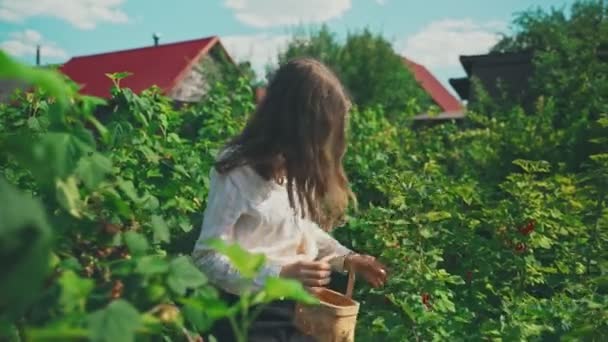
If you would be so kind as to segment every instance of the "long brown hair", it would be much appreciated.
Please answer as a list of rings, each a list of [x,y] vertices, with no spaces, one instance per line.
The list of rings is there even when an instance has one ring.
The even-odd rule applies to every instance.
[[[241,134],[237,136],[228,144],[227,153],[217,161],[215,167],[219,172],[224,173],[244,164],[252,167],[265,179],[280,182],[285,179],[291,207],[302,215],[316,221],[324,230],[329,230],[343,219],[350,200],[354,200],[342,163],[346,148],[346,136],[347,114],[350,108],[350,102],[343,87],[337,77],[323,64],[311,58],[301,58],[292,60],[281,66],[269,84],[267,92]]]

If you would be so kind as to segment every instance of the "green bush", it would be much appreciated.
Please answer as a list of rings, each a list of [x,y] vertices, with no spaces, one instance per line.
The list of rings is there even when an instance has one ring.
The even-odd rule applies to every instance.
[[[608,334],[608,277],[608,229],[607,144],[608,122],[605,115],[585,129],[596,134],[583,137],[600,152],[587,158],[576,173],[565,166],[569,151],[557,148],[569,138],[564,129],[557,129],[551,124],[557,110],[551,100],[537,104],[537,113],[525,113],[519,108],[487,114],[468,112],[465,129],[449,124],[416,131],[409,130],[406,123],[390,122],[378,109],[352,113],[349,151],[346,164],[359,200],[359,210],[344,229],[338,230],[337,235],[357,250],[379,256],[390,263],[391,280],[385,289],[371,290],[363,286],[357,296],[363,303],[357,338],[372,341],[380,338],[397,341],[438,340],[581,340],[602,341]]]
[[[606,175],[606,154],[592,156],[585,172],[574,174],[561,171],[559,166],[540,160],[523,160],[515,156],[538,156],[555,135],[542,121],[522,116],[525,130],[521,132],[512,119],[519,116],[517,112],[507,116],[508,120],[477,118],[479,127],[461,131],[448,124],[414,134],[406,130],[388,126],[383,118],[364,113],[356,113],[366,120],[353,119],[351,150],[347,161],[351,177],[359,195],[360,211],[338,235],[355,248],[389,261],[392,275],[389,286],[379,290],[362,289],[358,294],[363,303],[359,334],[364,341],[385,338],[392,340],[551,340],[557,338],[600,340],[608,334],[608,300],[606,282],[608,233],[605,183]]]
[[[546,101],[551,101],[554,105],[554,114],[551,120],[552,127],[562,131],[565,136],[560,147],[563,151],[560,161],[566,162],[571,169],[576,169],[590,154],[600,151],[585,138],[591,134],[590,130],[594,122],[599,119],[600,115],[608,112],[608,45],[608,4],[604,1],[592,0],[574,1],[567,12],[563,9],[555,9],[544,11],[540,9],[521,12],[516,15],[512,25],[514,34],[504,37],[492,50],[496,52],[507,52],[530,50],[534,55],[533,62],[535,69],[531,82],[530,96]]]
[[[362,303],[356,340],[422,341],[467,340],[545,341],[562,340],[603,341],[608,334],[608,128],[604,96],[592,112],[586,106],[575,125],[557,125],[565,105],[585,102],[580,93],[573,93],[572,103],[546,89],[532,114],[510,106],[489,113],[468,111],[465,125],[446,124],[412,131],[405,116],[391,116],[383,105],[365,104],[350,113],[349,147],[344,164],[360,204],[345,227],[335,230],[339,240],[359,251],[378,256],[390,266],[391,278],[386,287],[374,291],[357,282],[356,299]],[[19,94],[12,103],[0,105],[0,248],[3,269],[0,286],[0,334],[12,340],[86,340],[194,340],[217,318],[229,316],[242,333],[250,320],[247,307],[283,296],[310,301],[297,284],[272,280],[261,294],[246,296],[237,306],[228,307],[186,257],[197,237],[208,188],[208,174],[219,147],[240,129],[253,107],[252,90],[244,79],[229,88],[218,83],[202,104],[177,109],[154,88],[139,95],[118,87],[122,75],[112,75],[116,85],[110,102],[78,95],[56,73],[24,68],[0,54],[0,77],[17,77],[38,85],[39,91]],[[260,256],[251,257],[236,247],[216,246],[249,275],[264,261]],[[593,148],[577,155],[577,167],[572,167],[573,148],[584,144]],[[602,87],[606,85],[602,75],[580,73]],[[415,113],[415,102],[399,107]]]
[[[0,105],[0,196],[3,204],[0,210],[0,256],[3,267],[0,288],[0,337],[12,340],[76,340],[113,341],[158,340],[193,341],[218,318],[229,317],[241,341],[252,318],[247,315],[250,305],[263,304],[281,297],[314,301],[297,282],[272,279],[261,293],[246,293],[238,304],[229,306],[220,300],[216,291],[188,257],[197,237],[209,184],[208,175],[217,150],[225,140],[239,130],[253,105],[248,81],[242,80],[230,92],[220,84],[210,94],[204,104],[175,111],[172,103],[153,88],[139,96],[117,86],[125,74],[109,75],[115,82],[112,99],[107,103],[99,99],[76,95],[73,89],[54,72],[31,69],[14,63],[0,52],[0,75],[32,82],[40,90],[16,95],[12,103]],[[263,262],[263,256],[252,256],[235,246],[225,246],[216,242],[214,247],[228,256],[244,275],[253,275]],[[99,122],[94,113],[103,118],[104,124]]]

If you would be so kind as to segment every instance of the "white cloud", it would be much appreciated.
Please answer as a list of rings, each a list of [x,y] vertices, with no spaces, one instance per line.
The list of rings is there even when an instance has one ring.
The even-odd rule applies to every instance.
[[[279,52],[285,48],[292,36],[286,35],[275,35],[264,33],[259,34],[245,35],[238,35],[221,37],[221,41],[231,56],[238,61],[247,61],[251,62],[253,68],[256,72],[259,78],[265,77],[265,67],[269,64],[274,66],[277,62],[277,57]]]
[[[470,19],[446,19],[432,22],[413,35],[396,43],[396,49],[403,55],[430,68],[442,68],[459,66],[459,55],[486,53],[500,38],[498,32],[506,29],[506,24],[498,21],[493,21],[478,23]]]
[[[52,58],[63,59],[67,58],[68,54],[53,42],[45,40],[43,36],[37,31],[29,29],[21,32],[14,32],[9,35],[9,39],[0,43],[0,49],[7,52],[7,53],[16,57],[35,56],[37,44],[41,46],[41,58]]]
[[[376,3],[381,6],[385,5],[387,2],[387,0],[375,0]]]
[[[79,29],[94,29],[98,23],[106,22],[111,23],[123,23],[128,21],[128,16],[119,8],[126,0],[0,0],[0,21],[20,22],[31,17],[38,17],[43,16],[54,17],[68,22]]]
[[[225,6],[233,10],[237,19],[246,24],[255,27],[262,28],[274,26],[313,23],[317,23],[341,16],[351,7],[351,0],[310,0],[306,1],[298,0],[224,0]]]

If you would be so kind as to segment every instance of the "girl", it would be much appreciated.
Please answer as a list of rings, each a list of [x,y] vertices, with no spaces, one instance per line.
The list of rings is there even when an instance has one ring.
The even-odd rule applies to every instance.
[[[211,180],[208,202],[200,235],[193,252],[194,261],[215,285],[225,292],[228,301],[234,302],[246,285],[227,258],[214,252],[205,245],[205,241],[212,238],[220,238],[229,243],[237,243],[251,253],[265,253],[267,261],[254,282],[254,290],[262,288],[267,277],[283,277],[297,280],[310,289],[326,286],[330,281],[331,271],[342,272],[346,269],[355,271],[374,287],[381,286],[386,280],[386,270],[373,257],[356,254],[336,241],[326,232],[341,222],[352,195],[342,164],[346,148],[345,133],[348,112],[350,104],[338,79],[327,67],[312,59],[296,59],[285,64],[278,70],[268,88],[267,93],[241,134],[232,140],[220,155],[210,176]],[[273,304],[260,315],[249,331],[249,341],[313,341],[298,331],[293,324],[294,303],[282,301]],[[220,320],[211,332],[221,342],[234,340],[229,324]]]

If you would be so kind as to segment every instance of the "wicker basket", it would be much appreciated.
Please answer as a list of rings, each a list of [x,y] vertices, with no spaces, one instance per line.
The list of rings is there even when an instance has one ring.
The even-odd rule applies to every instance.
[[[323,289],[315,295],[320,299],[320,305],[310,305],[296,304],[295,324],[301,331],[314,337],[320,342],[350,342],[354,341],[355,335],[355,330],[359,308],[359,303],[352,299],[352,295],[355,279],[354,271],[349,273],[346,295],[327,289]]]

